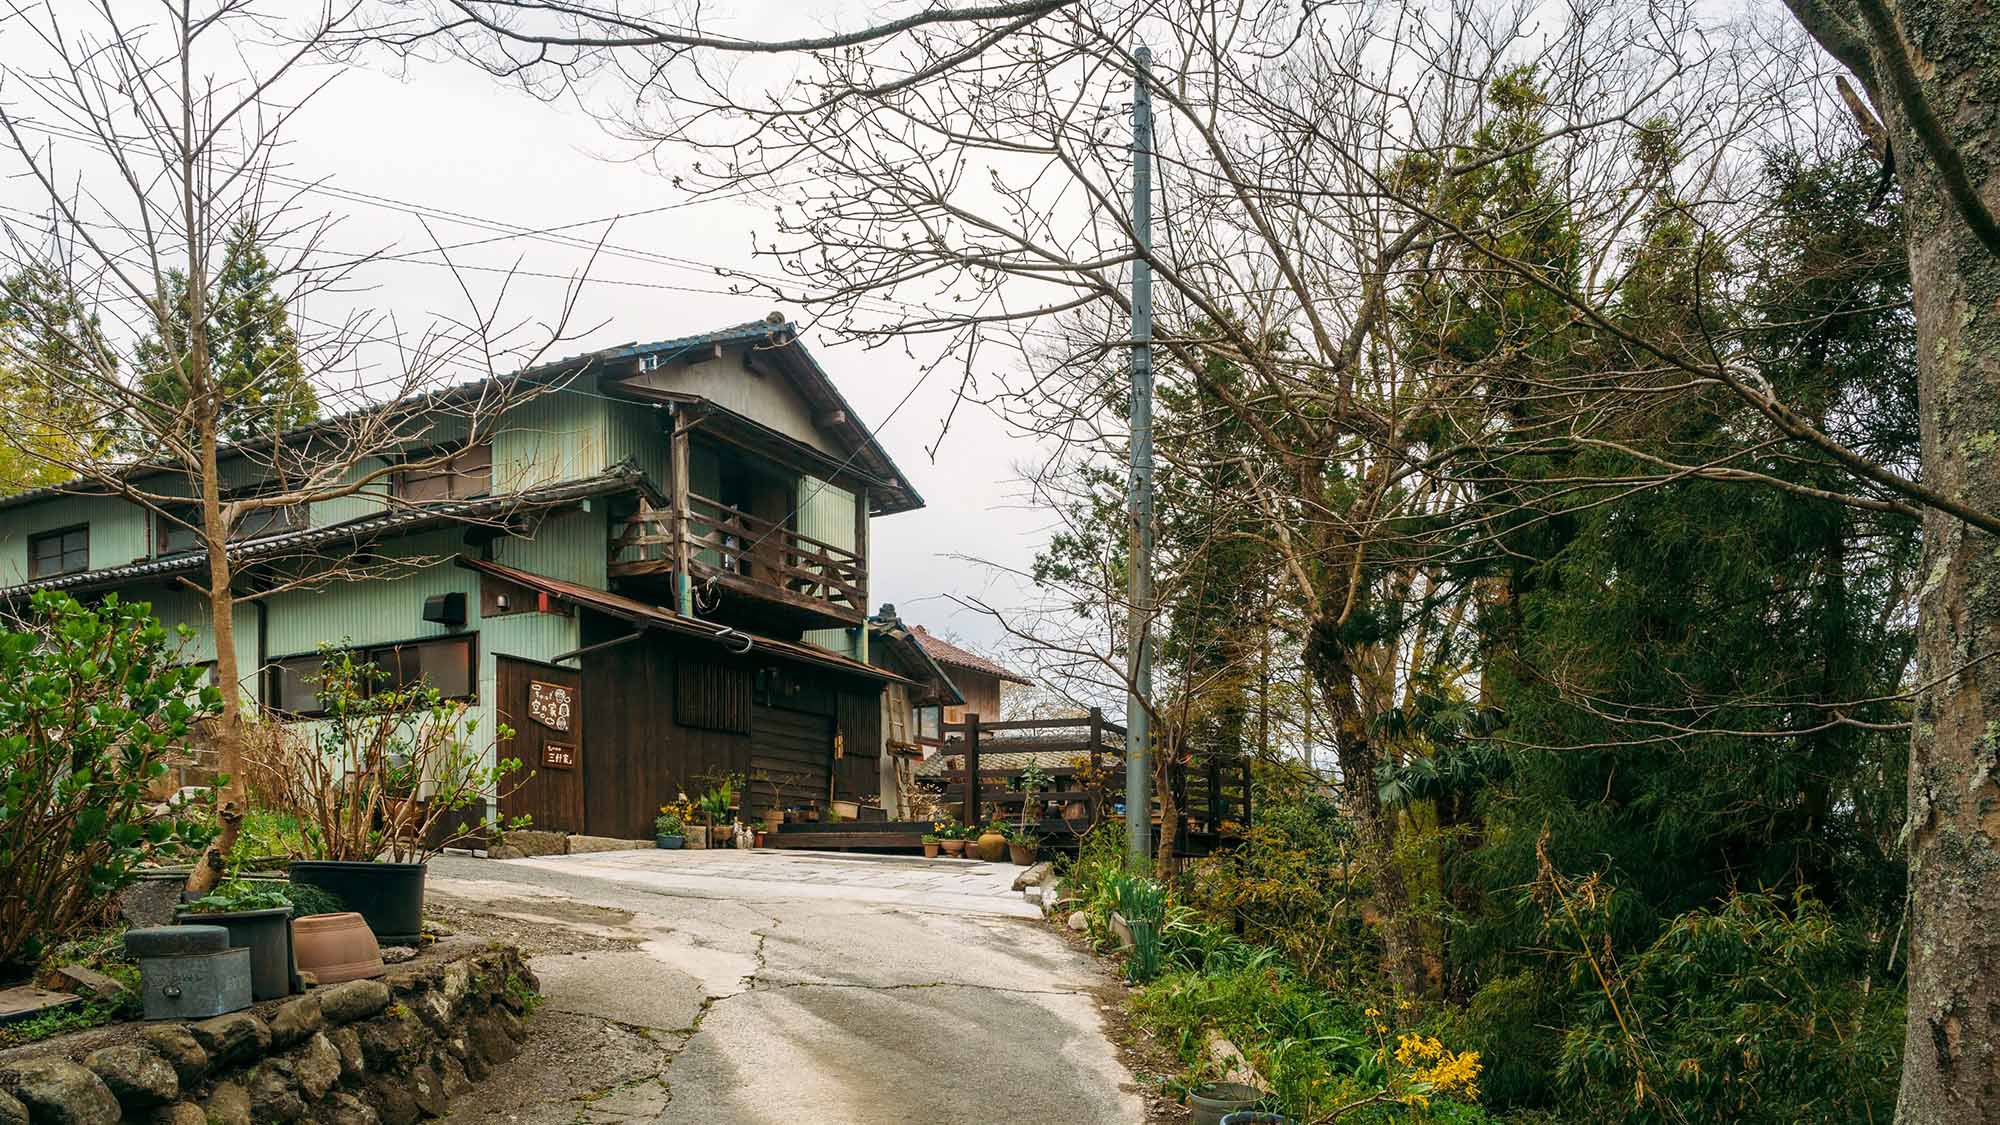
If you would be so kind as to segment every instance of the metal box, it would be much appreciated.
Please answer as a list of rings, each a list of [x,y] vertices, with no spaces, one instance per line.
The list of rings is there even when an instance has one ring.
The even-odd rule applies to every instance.
[[[243,1009],[252,1004],[251,952],[247,947],[169,957],[142,958],[139,962],[145,1019],[201,1019]]]

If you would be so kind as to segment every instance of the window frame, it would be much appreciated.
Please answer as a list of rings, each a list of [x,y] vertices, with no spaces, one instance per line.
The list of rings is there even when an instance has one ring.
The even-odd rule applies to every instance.
[[[47,530],[29,535],[26,542],[28,575],[31,580],[40,580],[87,572],[90,568],[89,524],[85,522]],[[82,558],[80,565],[68,566],[65,561],[73,552],[64,542],[70,535],[80,534],[82,538],[80,550]],[[40,546],[52,540],[56,542],[55,569],[42,569]]]
[[[913,706],[911,721],[913,740],[919,744],[943,744],[944,704],[923,704]],[[935,723],[930,733],[926,733],[924,719],[927,712],[935,716]]]
[[[390,496],[405,503],[418,504],[447,503],[481,498],[494,495],[495,466],[492,439],[461,445],[437,464],[422,469],[398,468],[390,474]],[[453,485],[461,478],[472,479],[473,475],[460,468],[460,461],[475,453],[484,453],[484,464],[472,467],[483,471],[484,487],[460,495]],[[412,496],[412,484],[444,481],[444,494],[440,496]],[[449,446],[442,446],[406,457],[403,464],[440,456]]]
[[[323,717],[326,711],[315,692],[312,710],[285,707],[278,686],[286,666],[310,660],[315,671],[328,660],[345,653],[352,653],[358,662],[376,662],[380,657],[400,649],[426,646],[463,645],[466,653],[466,690],[464,694],[441,694],[441,700],[477,703],[479,699],[479,658],[478,632],[470,632],[424,636],[395,641],[350,646],[325,652],[314,651],[270,658],[263,663],[263,701],[265,709],[291,720],[310,720]],[[382,684],[383,690],[397,690],[418,681],[409,681],[398,684]],[[376,685],[371,681],[367,693],[372,695]]]
[[[167,505],[150,513],[154,530],[153,541],[154,557],[162,558],[201,550],[203,546],[199,503]],[[272,507],[253,509],[242,516],[227,534],[227,542],[233,543],[264,536],[302,530],[310,526],[310,505],[301,502]],[[274,522],[254,531],[245,528],[245,521],[262,518]],[[170,541],[170,536],[187,536],[190,540],[183,545]]]

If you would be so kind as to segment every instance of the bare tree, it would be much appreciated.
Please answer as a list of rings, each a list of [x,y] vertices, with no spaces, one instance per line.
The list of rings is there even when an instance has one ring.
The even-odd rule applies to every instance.
[[[238,833],[244,808],[242,669],[237,656],[235,606],[288,589],[379,573],[393,564],[288,551],[268,537],[303,527],[310,506],[350,498],[364,509],[407,503],[387,486],[393,473],[450,472],[454,457],[489,436],[498,414],[534,389],[503,379],[455,390],[460,383],[523,367],[564,330],[570,302],[533,334],[499,321],[498,297],[483,303],[461,284],[470,315],[405,334],[392,316],[354,311],[324,322],[305,314],[306,301],[343,294],[372,255],[338,254],[326,244],[334,222],[305,216],[300,199],[313,185],[285,176],[280,162],[285,126],[328,82],[317,52],[356,20],[358,4],[331,4],[292,26],[252,0],[181,0],[160,6],[158,23],[131,25],[124,5],[100,0],[87,5],[14,10],[0,20],[15,53],[0,68],[0,130],[14,163],[9,174],[38,190],[39,206],[6,217],[7,264],[60,286],[70,298],[49,307],[96,309],[107,323],[86,337],[74,318],[50,315],[27,334],[65,347],[11,350],[0,361],[69,409],[56,421],[77,431],[69,442],[35,441],[19,448],[67,474],[54,493],[118,494],[149,510],[155,536],[202,552],[206,569],[180,580],[205,598],[224,708],[211,738],[220,774],[220,833],[188,880],[191,891],[213,886]],[[215,336],[230,239],[248,231],[275,254],[266,278],[298,327],[285,341],[286,362],[269,371],[229,368],[232,341]],[[302,379],[332,416],[296,425],[275,419],[229,441],[232,416],[242,407],[291,391],[279,379]]]

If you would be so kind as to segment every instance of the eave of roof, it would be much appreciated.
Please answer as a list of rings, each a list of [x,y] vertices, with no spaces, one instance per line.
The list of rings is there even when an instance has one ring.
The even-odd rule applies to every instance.
[[[626,461],[598,475],[515,492],[448,503],[407,507],[326,525],[247,539],[230,545],[228,555],[239,562],[252,562],[343,542],[356,542],[453,522],[490,519],[619,492],[642,491],[658,502],[665,503],[664,495],[635,465]],[[205,551],[197,550],[116,566],[81,572],[0,588],[0,602],[11,601],[42,590],[81,590],[199,570],[208,565]]]
[[[682,616],[667,609],[617,594],[479,559],[462,556],[456,560],[460,566],[532,589],[569,603],[617,617],[641,628],[658,628],[732,647],[735,638],[747,639],[751,651],[760,651],[775,657],[814,664],[881,681],[914,683],[905,677],[815,646],[785,641]]]
[[[898,625],[892,627],[870,622],[869,629],[894,651],[903,654],[903,659],[926,670],[931,677],[934,685],[942,688],[938,702],[946,706],[957,706],[966,703],[965,697],[950,677],[931,655],[905,628]]]

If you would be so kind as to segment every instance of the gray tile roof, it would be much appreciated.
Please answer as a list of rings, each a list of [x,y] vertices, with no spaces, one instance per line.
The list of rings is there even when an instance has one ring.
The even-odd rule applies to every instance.
[[[495,519],[526,509],[542,508],[600,495],[644,489],[663,502],[660,492],[633,463],[624,462],[596,475],[499,495],[452,502],[411,506],[331,524],[247,539],[230,545],[229,555],[239,562],[256,561],[343,543],[353,543],[434,524]],[[80,572],[0,588],[0,601],[12,601],[37,591],[92,588],[202,569],[206,564],[206,551],[194,550],[118,566]]]

